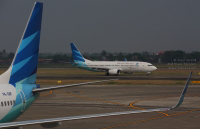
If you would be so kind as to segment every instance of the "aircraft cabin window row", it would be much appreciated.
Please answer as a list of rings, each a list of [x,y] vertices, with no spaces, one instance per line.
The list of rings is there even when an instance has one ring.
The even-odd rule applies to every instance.
[[[4,106],[8,106],[12,105],[10,106],[15,105],[15,100],[11,101],[7,101],[1,102],[1,106],[3,107]]]
[[[138,66],[136,65],[86,65],[88,66],[92,66],[90,67],[95,66]],[[150,66],[154,66],[152,65],[147,65]],[[81,66],[84,67],[86,66]],[[143,66],[144,66],[144,65],[143,64]]]

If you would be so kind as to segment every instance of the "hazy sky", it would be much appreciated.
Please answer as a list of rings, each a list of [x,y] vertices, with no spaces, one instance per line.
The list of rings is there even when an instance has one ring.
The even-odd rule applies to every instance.
[[[74,42],[81,52],[85,52],[92,53],[104,50],[112,52],[140,52],[144,51],[155,52],[166,50],[183,50],[187,52],[195,51],[199,51],[200,45],[200,0],[40,0],[44,3],[43,14],[42,29],[40,47],[40,52],[50,52],[54,53],[58,52],[71,53],[70,47],[69,43]],[[33,0],[0,0],[0,51],[5,49],[9,52],[15,52],[20,40],[27,21],[35,1]]]

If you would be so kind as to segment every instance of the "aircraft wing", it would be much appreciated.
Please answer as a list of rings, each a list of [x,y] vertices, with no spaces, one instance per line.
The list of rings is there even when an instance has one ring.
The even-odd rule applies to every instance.
[[[51,87],[39,88],[34,89],[31,91],[35,93],[42,92],[50,90],[59,89],[69,87],[71,87],[83,85],[91,84],[103,82],[110,81],[119,80],[117,79],[110,79],[108,80],[94,81],[93,82],[79,83],[75,84],[63,85]]]
[[[162,108],[152,109],[142,110],[130,111],[118,112],[108,113],[98,114],[86,115],[76,116],[66,117],[56,118],[44,119],[36,120],[24,121],[16,122],[4,123],[0,124],[0,128],[12,128],[24,126],[30,125],[39,124],[43,127],[49,128],[51,127],[55,127],[61,125],[61,122],[64,121],[76,120],[89,118],[93,118],[109,116],[120,115],[130,114],[137,113],[151,112],[160,111],[166,111],[171,110],[180,106],[182,103],[184,99],[185,94],[188,87],[191,76],[192,76],[192,72],[191,72],[189,77],[183,90],[179,100],[177,104],[175,106],[168,108]]]
[[[42,127],[55,127],[61,125],[61,122],[64,121],[76,120],[89,118],[93,118],[109,116],[120,115],[130,114],[137,113],[151,112],[160,111],[167,111],[171,109],[169,108],[161,108],[159,109],[142,110],[134,111],[117,112],[110,113],[98,114],[87,115],[77,116],[68,117],[54,118],[47,119],[33,120],[27,121],[13,122],[0,124],[0,128],[11,128],[24,126],[37,124],[41,124]],[[55,125],[57,126],[54,126]]]

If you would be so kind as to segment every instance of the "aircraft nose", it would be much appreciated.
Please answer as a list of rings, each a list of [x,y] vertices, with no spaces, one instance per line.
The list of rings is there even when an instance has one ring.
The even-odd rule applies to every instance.
[[[158,68],[154,66],[153,67],[152,69],[155,70]]]

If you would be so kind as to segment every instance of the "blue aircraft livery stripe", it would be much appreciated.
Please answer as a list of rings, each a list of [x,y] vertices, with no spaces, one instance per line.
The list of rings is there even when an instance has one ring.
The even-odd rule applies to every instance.
[[[75,45],[74,43],[70,43],[72,51],[73,50],[78,51],[78,50]]]
[[[38,60],[38,53],[34,55],[27,63],[22,66],[24,67],[22,67],[13,74],[10,77],[10,82],[8,83],[13,84],[14,84],[19,82],[27,78],[36,73],[37,69],[36,71],[37,68]],[[30,81],[25,84],[31,84],[35,83],[36,79],[36,76],[34,79],[32,78],[34,80],[28,80]],[[13,67],[15,67],[14,65]]]
[[[72,50],[74,54],[76,54],[78,56],[82,57],[82,56],[80,52],[76,50]]]
[[[28,42],[23,42],[23,41],[21,42],[25,45],[22,45],[22,47],[27,46],[24,48],[23,49],[19,48],[20,51],[18,51],[14,62],[14,65],[17,64],[23,60],[31,56],[32,56],[37,53],[39,49],[40,37],[40,30],[36,35],[34,39],[32,41]],[[20,46],[21,48],[21,45]]]
[[[17,84],[26,84],[32,82],[33,85],[36,81],[36,74],[34,74],[30,76],[21,81],[17,82]]]
[[[33,34],[27,38],[22,40],[22,41],[19,48],[18,53],[24,49],[30,42],[34,39],[38,32],[37,32]]]
[[[12,66],[11,65],[12,69],[11,74],[9,82],[11,84],[19,83],[24,84],[24,83],[28,84],[32,84],[36,82],[36,76],[38,61],[38,56],[40,40],[41,27],[42,17],[43,3],[37,2],[36,2],[26,28],[23,37],[22,35],[22,40],[18,48],[18,50],[16,53]]]
[[[27,38],[28,37],[33,34],[39,30],[41,30],[42,13],[43,9],[43,3],[37,2],[32,13],[31,18],[30,16],[30,20],[29,22],[25,33],[23,39]]]
[[[14,66],[14,70],[13,68],[12,71],[11,75],[12,75],[25,65],[32,57],[32,56],[20,62]]]

